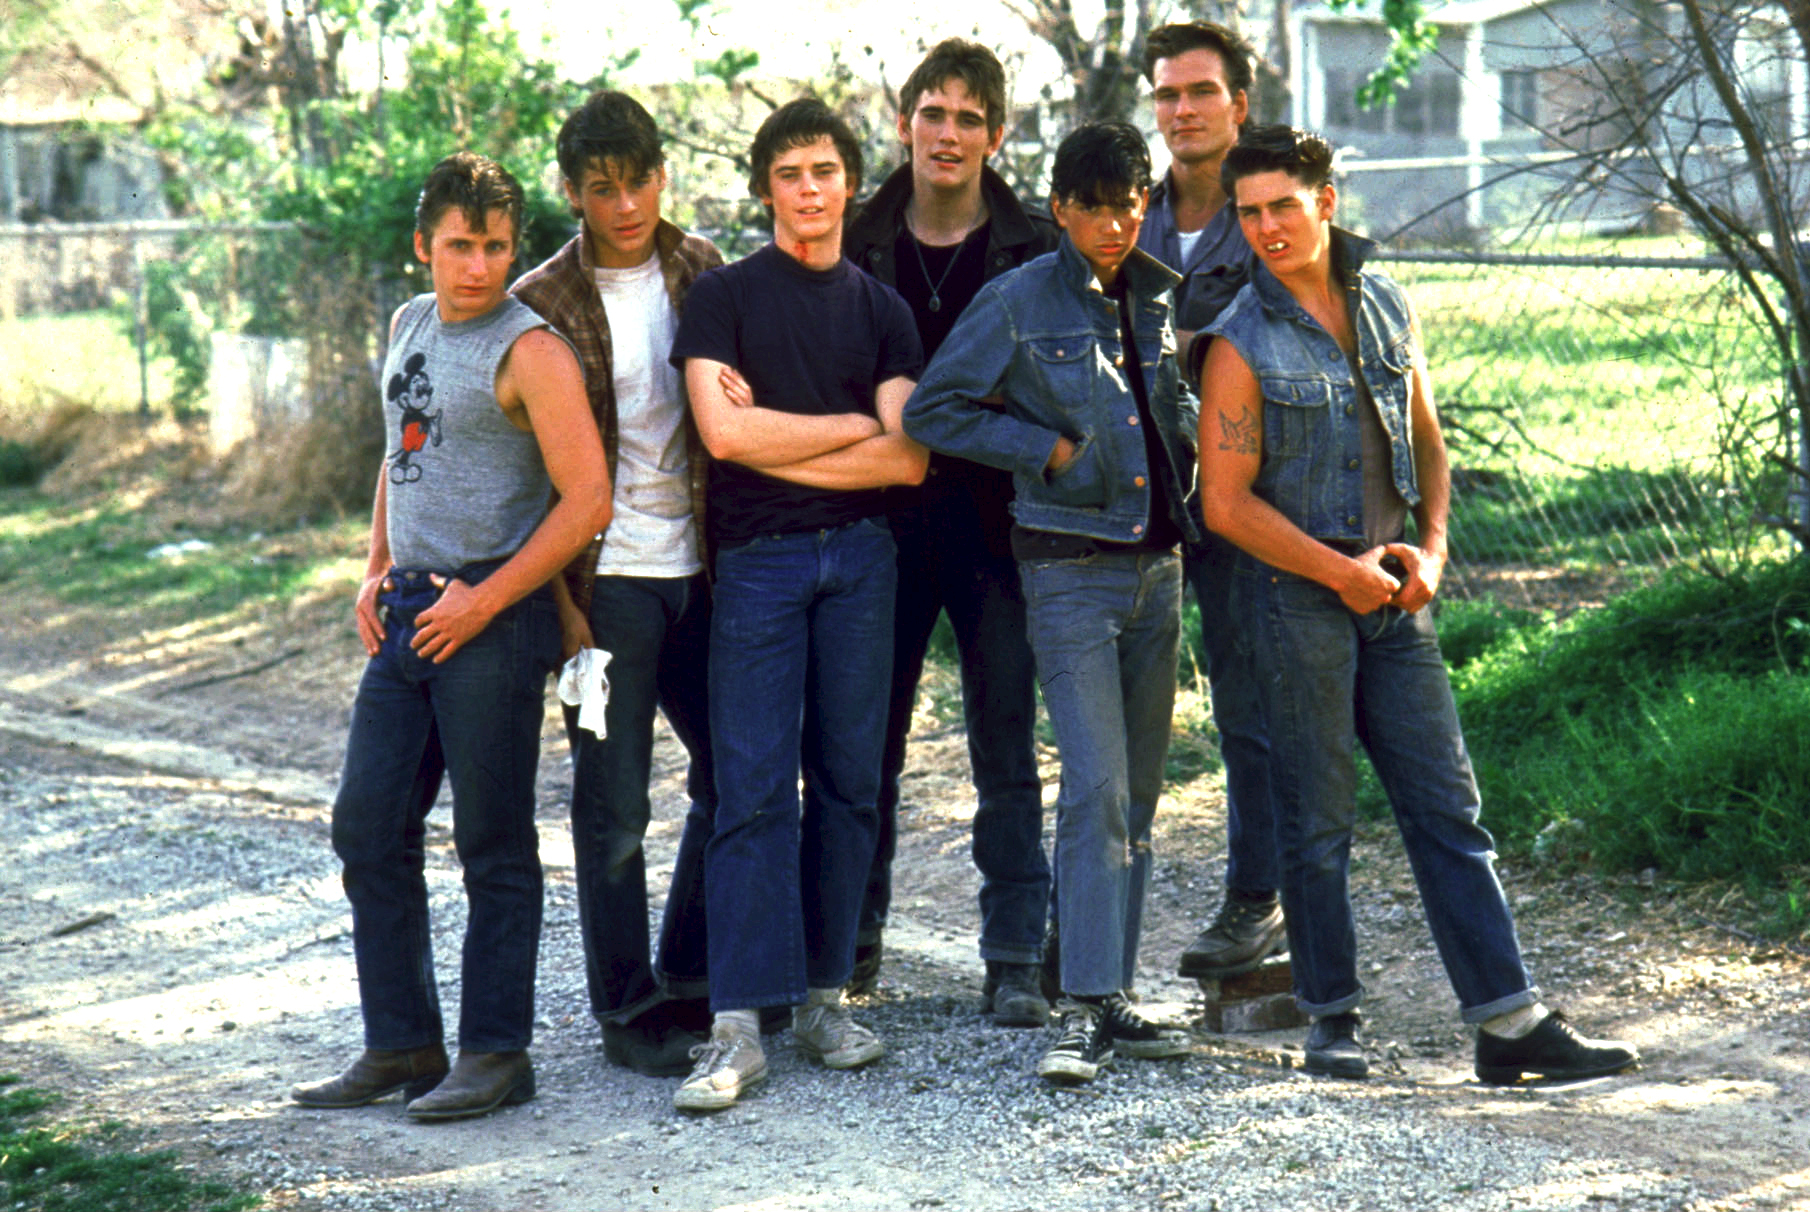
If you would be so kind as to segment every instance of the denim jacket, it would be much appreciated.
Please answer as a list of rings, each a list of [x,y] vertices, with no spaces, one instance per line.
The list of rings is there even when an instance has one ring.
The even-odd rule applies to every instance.
[[[1232,342],[1259,382],[1264,404],[1263,453],[1252,491],[1310,536],[1321,540],[1364,540],[1361,434],[1356,413],[1360,397],[1346,354],[1265,266],[1257,266],[1248,285],[1206,331]],[[1332,251],[1357,336],[1359,364],[1388,436],[1393,483],[1410,508],[1420,501],[1411,440],[1410,377],[1418,352],[1406,295],[1390,278],[1361,268],[1375,243],[1335,228]]]
[[[1125,369],[1117,304],[1100,290],[1090,267],[1065,236],[1056,250],[985,284],[960,319],[905,405],[906,433],[933,450],[1008,470],[1014,476],[1013,516],[1025,528],[1135,543],[1144,533],[1150,510],[1146,448],[1136,403]],[[1168,296],[1179,276],[1143,251],[1134,250],[1122,266],[1146,391],[1167,458],[1158,469],[1179,527],[1190,541],[1201,538],[1201,521],[1183,506],[1193,486],[1198,405],[1180,386]],[[1078,448],[1069,463],[1051,475],[1044,470],[1060,436],[1069,438]],[[981,403],[987,397],[1003,397],[1003,406]]]

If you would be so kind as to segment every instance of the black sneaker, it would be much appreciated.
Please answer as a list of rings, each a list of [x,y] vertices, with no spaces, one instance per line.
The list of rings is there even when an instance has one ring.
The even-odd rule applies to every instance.
[[[1578,1034],[1559,1012],[1550,1012],[1531,1032],[1517,1039],[1507,1039],[1479,1029],[1475,1054],[1475,1073],[1482,1082],[1494,1085],[1514,1084],[1526,1073],[1553,1080],[1574,1080],[1616,1073],[1639,1063],[1638,1050],[1619,1041],[1589,1039]]]
[[[1074,999],[1063,999],[1056,1008],[1060,1018],[1060,1036],[1038,1063],[1038,1075],[1055,1083],[1073,1085],[1092,1081],[1102,1067],[1109,1065],[1114,1055],[1114,1045],[1103,1006]]]
[[[871,941],[857,941],[853,969],[844,989],[845,996],[868,996],[874,993],[878,986],[883,947],[881,935],[877,934]]]
[[[1104,1000],[1104,1016],[1114,1050],[1132,1057],[1152,1059],[1180,1056],[1191,1050],[1191,1042],[1186,1030],[1162,1026],[1145,1017],[1132,1006],[1124,993],[1113,993]]]
[[[1362,1078],[1368,1075],[1368,1063],[1359,1041],[1360,1016],[1355,1011],[1338,1014],[1326,1015],[1314,1021],[1307,1036],[1304,1067],[1308,1072],[1344,1078]]]
[[[1244,899],[1229,892],[1214,920],[1181,954],[1178,965],[1179,975],[1196,979],[1220,979],[1251,971],[1271,955],[1287,950],[1286,927],[1279,900],[1274,896],[1261,900]]]

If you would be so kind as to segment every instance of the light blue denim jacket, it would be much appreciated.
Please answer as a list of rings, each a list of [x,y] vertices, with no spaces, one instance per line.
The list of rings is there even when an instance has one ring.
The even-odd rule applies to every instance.
[[[1151,502],[1145,442],[1133,392],[1125,371],[1117,304],[1101,292],[1087,263],[1064,235],[1057,249],[987,283],[965,310],[906,404],[903,420],[907,434],[933,450],[1008,470],[1014,474],[1013,516],[1024,528],[1133,543],[1144,535]],[[1201,522],[1184,504],[1193,488],[1199,404],[1180,385],[1168,296],[1179,276],[1148,254],[1134,249],[1122,267],[1144,382],[1167,460],[1159,469],[1176,522],[1189,540],[1201,538]],[[1076,443],[1076,454],[1060,471],[1046,475],[1045,468],[1060,436]],[[987,397],[1002,397],[1003,405],[982,404]]]
[[[1300,306],[1268,269],[1259,263],[1250,282],[1206,331],[1233,344],[1258,380],[1264,403],[1263,453],[1252,491],[1310,536],[1322,540],[1362,541],[1364,501],[1358,390],[1347,357],[1330,334]],[[1410,371],[1418,354],[1406,295],[1390,278],[1361,268],[1375,243],[1335,228],[1332,249],[1357,336],[1359,364],[1388,435],[1393,483],[1410,508],[1420,501],[1411,440]]]

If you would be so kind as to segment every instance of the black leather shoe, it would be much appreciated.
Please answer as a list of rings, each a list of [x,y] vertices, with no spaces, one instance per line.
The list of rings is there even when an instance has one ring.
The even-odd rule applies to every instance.
[[[1307,1035],[1304,1066],[1308,1072],[1344,1078],[1362,1078],[1368,1075],[1368,1064],[1359,1041],[1360,1017],[1355,1011],[1324,1016],[1314,1021]]]
[[[639,1019],[626,1025],[605,1022],[602,1028],[605,1056],[609,1062],[648,1076],[671,1076],[688,1074],[692,1066],[691,1049],[706,1042],[704,1038],[673,1023]]]
[[[527,1051],[488,1053],[462,1052],[444,1080],[430,1092],[408,1104],[406,1111],[412,1118],[422,1121],[452,1120],[486,1114],[502,1106],[523,1103],[533,1098],[536,1092],[534,1071]]]
[[[1286,925],[1278,899],[1272,896],[1266,900],[1249,900],[1228,893],[1215,919],[1181,954],[1178,965],[1179,975],[1196,979],[1221,979],[1253,970],[1266,958],[1287,948]]]
[[[1589,1039],[1578,1034],[1558,1011],[1549,1013],[1531,1032],[1517,1039],[1507,1039],[1479,1029],[1475,1054],[1475,1073],[1482,1082],[1494,1085],[1514,1084],[1526,1073],[1555,1080],[1574,1080],[1616,1073],[1639,1063],[1638,1050],[1619,1041]]]
[[[312,1108],[335,1109],[363,1106],[398,1091],[404,1091],[406,1100],[416,1098],[434,1088],[448,1072],[448,1059],[443,1045],[436,1044],[416,1049],[395,1051],[366,1049],[352,1065],[338,1076],[321,1082],[292,1087],[291,1098],[298,1103]]]

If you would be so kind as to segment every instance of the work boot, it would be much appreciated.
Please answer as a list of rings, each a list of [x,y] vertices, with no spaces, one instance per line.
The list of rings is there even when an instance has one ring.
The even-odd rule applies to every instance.
[[[1041,1027],[1047,1025],[1050,1015],[1050,1008],[1039,987],[1039,965],[987,960],[986,965],[987,974],[983,992],[987,1007],[998,1025],[1016,1027]]]
[[[877,931],[870,941],[857,940],[854,962],[850,977],[844,988],[845,996],[869,996],[877,990],[883,950],[882,935]]]
[[[1179,975],[1196,979],[1221,979],[1253,970],[1266,958],[1287,948],[1286,927],[1279,899],[1274,895],[1261,899],[1249,899],[1229,891],[1212,924],[1202,931],[1181,955],[1178,966]]]
[[[1362,1078],[1368,1075],[1368,1063],[1359,1041],[1360,1016],[1353,1011],[1322,1016],[1313,1022],[1306,1040],[1304,1067],[1308,1072],[1344,1078]]]

